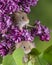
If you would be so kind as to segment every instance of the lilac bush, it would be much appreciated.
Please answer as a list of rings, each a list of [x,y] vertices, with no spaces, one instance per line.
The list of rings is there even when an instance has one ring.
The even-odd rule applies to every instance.
[[[6,15],[9,14],[11,14],[16,11],[22,10],[27,13],[29,13],[31,11],[30,7],[32,6],[36,6],[38,1],[39,0],[0,0],[0,55],[3,56],[7,55],[8,53],[12,53],[15,49],[15,44],[20,42],[23,41],[30,41],[31,42],[35,40],[33,39],[37,36],[39,36],[40,40],[45,41],[49,41],[50,37],[50,33],[49,29],[45,26],[41,24],[39,20],[36,20],[33,26],[35,26],[33,28],[29,30],[30,29],[25,28],[24,27],[21,31],[18,26],[14,25],[12,20],[10,16]]]
[[[9,51],[7,45],[4,41],[1,41],[0,44],[0,55],[2,56],[6,56],[4,55],[8,54]]]
[[[30,12],[30,7],[32,6],[36,6],[38,1],[39,0],[0,0],[0,11],[4,13],[8,13],[13,14],[11,13],[19,10],[23,10],[28,13]]]
[[[33,27],[31,31],[33,37],[34,36],[39,36],[40,40],[45,41],[49,41],[50,37],[50,30],[48,29],[49,28],[41,24],[39,20],[36,20],[34,25],[34,29]]]

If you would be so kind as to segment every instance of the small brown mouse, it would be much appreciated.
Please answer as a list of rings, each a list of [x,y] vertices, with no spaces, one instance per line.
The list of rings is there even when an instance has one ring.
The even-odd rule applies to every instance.
[[[21,47],[24,51],[25,54],[23,58],[23,62],[25,62],[25,64],[28,60],[28,55],[34,47],[35,48],[36,48],[35,43],[33,43],[29,41],[23,41],[19,43],[16,43],[16,48],[20,48]]]
[[[18,12],[13,12],[13,14],[8,15],[11,16],[13,23],[19,27],[21,30],[24,26],[29,27],[34,27],[29,24],[29,19],[27,15],[28,14],[22,11],[16,11]]]
[[[26,54],[30,53],[33,48],[36,48],[35,43],[33,43],[29,41],[21,41],[20,43],[16,43],[16,48],[20,48],[21,47],[24,51],[25,55]]]
[[[22,11],[17,11],[19,12],[13,12],[15,13],[11,14],[12,19],[15,25],[19,26],[20,30],[21,29],[26,25],[29,23],[29,19],[26,13]]]

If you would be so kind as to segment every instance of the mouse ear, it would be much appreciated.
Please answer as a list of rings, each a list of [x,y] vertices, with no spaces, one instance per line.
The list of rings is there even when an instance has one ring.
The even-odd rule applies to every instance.
[[[31,49],[36,48],[36,47],[35,43],[29,43],[31,44],[30,47],[31,45]]]
[[[15,46],[16,48],[20,48],[22,44],[21,41],[20,43],[16,43]]]
[[[21,15],[17,12],[13,12],[12,14],[6,14],[11,17],[11,18],[17,15]]]
[[[11,17],[15,14],[22,14],[20,13],[24,12],[24,10],[18,10],[20,11],[16,11],[11,14],[6,14]]]
[[[16,11],[19,13],[20,13],[20,14],[24,12],[24,10],[18,10],[20,11]]]

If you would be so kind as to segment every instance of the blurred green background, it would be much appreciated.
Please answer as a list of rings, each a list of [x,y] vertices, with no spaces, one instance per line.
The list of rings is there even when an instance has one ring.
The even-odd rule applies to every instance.
[[[52,0],[39,0],[38,5],[36,7],[32,7],[31,10],[30,14],[29,15],[30,20],[30,24],[33,24],[36,19],[39,19],[43,25],[46,25],[51,31],[52,29]],[[38,37],[35,38],[35,42],[38,50],[42,52],[49,46],[52,45],[52,31],[50,34],[51,37],[49,42],[44,42],[40,41]]]

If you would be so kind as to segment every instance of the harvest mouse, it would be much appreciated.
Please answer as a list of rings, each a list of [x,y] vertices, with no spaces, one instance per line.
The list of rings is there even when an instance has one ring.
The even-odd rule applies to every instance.
[[[34,27],[29,24],[29,19],[27,15],[28,14],[22,11],[17,11],[19,12],[15,12],[12,14],[8,16],[11,16],[12,20],[16,26],[17,25],[21,30],[24,26],[29,27]]]
[[[13,12],[15,13],[11,14],[12,19],[15,25],[16,23],[17,27],[18,25],[21,30],[23,27],[29,23],[29,19],[26,13],[22,11],[17,11],[19,12]]]
[[[24,54],[23,61],[24,63],[28,62],[29,58],[31,61],[31,57],[30,55],[30,59],[28,55],[30,53],[33,48],[35,48],[35,44],[29,41],[22,41],[22,47],[24,51],[25,55]]]
[[[36,48],[35,44],[29,41],[23,41],[18,44],[16,44],[16,48],[17,48],[21,47],[24,51],[25,54],[23,58],[23,62],[27,62],[28,60],[28,55],[34,47],[35,48]]]
[[[26,54],[30,53],[33,48],[35,48],[35,44],[29,41],[22,41],[22,45],[21,46],[24,51],[25,55]]]
[[[21,41],[20,43],[16,43],[16,48],[20,48],[21,47],[24,51],[25,55],[26,54],[30,53],[32,49],[36,47],[35,44],[29,41]]]

